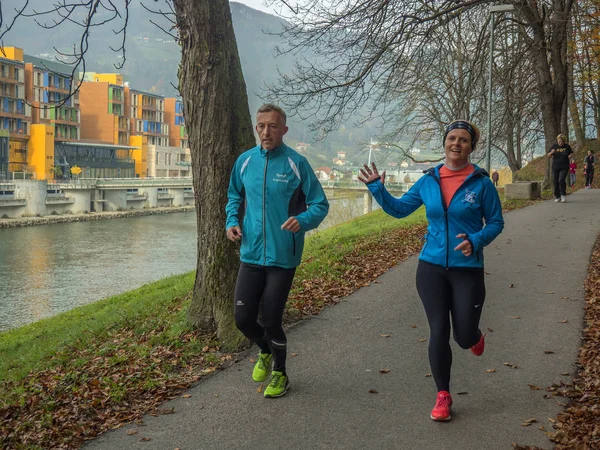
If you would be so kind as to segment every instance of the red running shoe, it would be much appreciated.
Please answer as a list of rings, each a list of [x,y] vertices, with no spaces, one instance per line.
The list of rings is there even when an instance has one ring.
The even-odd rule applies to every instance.
[[[481,336],[479,340],[475,345],[471,347],[471,352],[476,356],[480,356],[484,353],[485,347],[485,334],[481,333]]]
[[[437,395],[436,403],[432,411],[430,416],[432,420],[437,421],[448,421],[451,419],[451,415],[450,415],[452,403],[452,398],[449,392],[445,391],[439,391]]]

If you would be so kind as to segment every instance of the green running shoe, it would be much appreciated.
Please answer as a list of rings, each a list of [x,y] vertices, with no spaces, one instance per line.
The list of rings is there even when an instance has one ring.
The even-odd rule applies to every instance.
[[[252,377],[254,381],[259,382],[265,381],[271,372],[273,356],[270,354],[259,352],[258,359],[253,370]]]
[[[275,398],[280,397],[286,394],[290,388],[289,378],[280,371],[273,371],[268,385],[264,392],[264,397],[269,398]]]

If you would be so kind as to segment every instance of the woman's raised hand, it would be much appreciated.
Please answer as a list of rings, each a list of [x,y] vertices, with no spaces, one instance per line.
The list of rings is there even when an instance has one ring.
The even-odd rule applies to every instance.
[[[381,183],[384,184],[385,182],[386,171],[384,170],[380,175],[375,164],[376,163],[372,163],[370,168],[365,163],[364,168],[359,169],[362,176],[362,178],[359,174],[358,178],[360,181],[366,184],[378,178],[380,178]]]

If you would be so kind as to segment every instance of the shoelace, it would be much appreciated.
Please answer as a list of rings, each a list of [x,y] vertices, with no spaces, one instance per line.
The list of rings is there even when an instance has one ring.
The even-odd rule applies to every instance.
[[[278,373],[271,375],[271,379],[269,383],[269,385],[273,386],[274,387],[279,387],[280,383],[285,375]]]
[[[266,370],[266,361],[269,355],[259,355],[259,366],[260,370]]]
[[[436,406],[449,406],[450,402],[450,396],[446,395],[447,396],[443,396],[437,399]]]

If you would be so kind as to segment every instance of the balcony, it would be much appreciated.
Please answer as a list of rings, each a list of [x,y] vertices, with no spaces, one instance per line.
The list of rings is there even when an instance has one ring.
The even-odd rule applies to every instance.
[[[20,119],[29,118],[31,117],[31,114],[26,115],[24,109],[10,108],[11,107],[8,108],[0,107],[0,116],[7,117],[11,117]]]
[[[0,75],[0,82],[4,82],[14,84],[24,84],[24,80],[23,83],[13,76],[11,76],[8,74],[3,73],[1,74]]]

